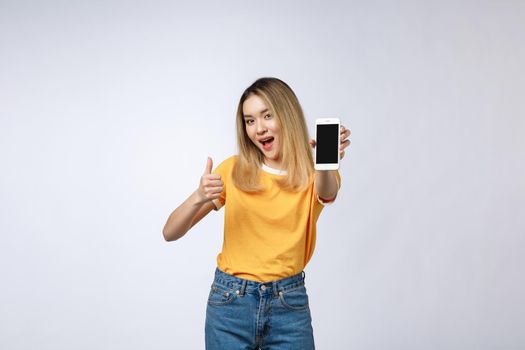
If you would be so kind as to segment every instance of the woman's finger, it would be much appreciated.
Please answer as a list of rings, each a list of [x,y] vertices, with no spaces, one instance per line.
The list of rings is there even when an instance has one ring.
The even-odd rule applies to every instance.
[[[347,138],[351,135],[351,131],[349,129],[345,129],[340,132],[342,140],[343,138]]]
[[[211,197],[214,197],[221,194],[223,191],[223,187],[211,187],[205,189],[205,196],[209,199],[211,199]]]
[[[217,193],[219,194],[223,192],[223,188],[221,185],[220,187],[216,187],[210,188],[208,190],[208,194],[217,194]]]
[[[348,147],[351,143],[351,141],[350,140],[346,140],[342,142],[341,141],[340,150],[346,149],[344,148]]]
[[[221,180],[213,180],[205,182],[205,186],[215,187],[222,186],[223,186],[223,181]]]

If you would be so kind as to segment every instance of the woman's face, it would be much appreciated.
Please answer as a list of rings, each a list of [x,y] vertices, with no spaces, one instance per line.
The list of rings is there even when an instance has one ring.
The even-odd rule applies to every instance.
[[[244,102],[243,107],[244,124],[248,136],[253,143],[260,149],[264,156],[266,165],[273,168],[280,169],[282,159],[280,145],[281,138],[280,127],[277,119],[268,108],[263,99],[256,95],[251,94]]]

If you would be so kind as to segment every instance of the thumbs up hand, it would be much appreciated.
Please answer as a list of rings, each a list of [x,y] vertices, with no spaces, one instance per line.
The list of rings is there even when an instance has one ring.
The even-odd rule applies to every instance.
[[[204,173],[201,177],[199,187],[197,191],[202,203],[213,200],[219,198],[223,190],[224,183],[221,179],[221,175],[211,173],[213,165],[212,159],[208,156],[206,167]]]

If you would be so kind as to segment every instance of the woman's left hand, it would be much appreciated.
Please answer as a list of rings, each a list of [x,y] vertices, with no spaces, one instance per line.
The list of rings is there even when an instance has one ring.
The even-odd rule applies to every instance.
[[[345,150],[351,143],[352,142],[348,139],[351,134],[351,131],[343,126],[344,125],[341,125],[340,130],[340,145],[339,149],[340,153],[340,159],[344,159],[343,158],[345,154]],[[316,140],[310,140],[310,144],[314,149],[316,145]]]

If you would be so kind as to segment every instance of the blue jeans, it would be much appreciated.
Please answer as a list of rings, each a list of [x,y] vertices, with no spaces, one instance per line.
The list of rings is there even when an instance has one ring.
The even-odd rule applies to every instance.
[[[206,350],[254,350],[258,349],[267,350],[310,350],[315,349],[307,294],[304,284],[304,272],[291,277],[271,282],[261,283],[238,278],[216,269],[215,276],[209,296],[206,314],[205,332]]]

